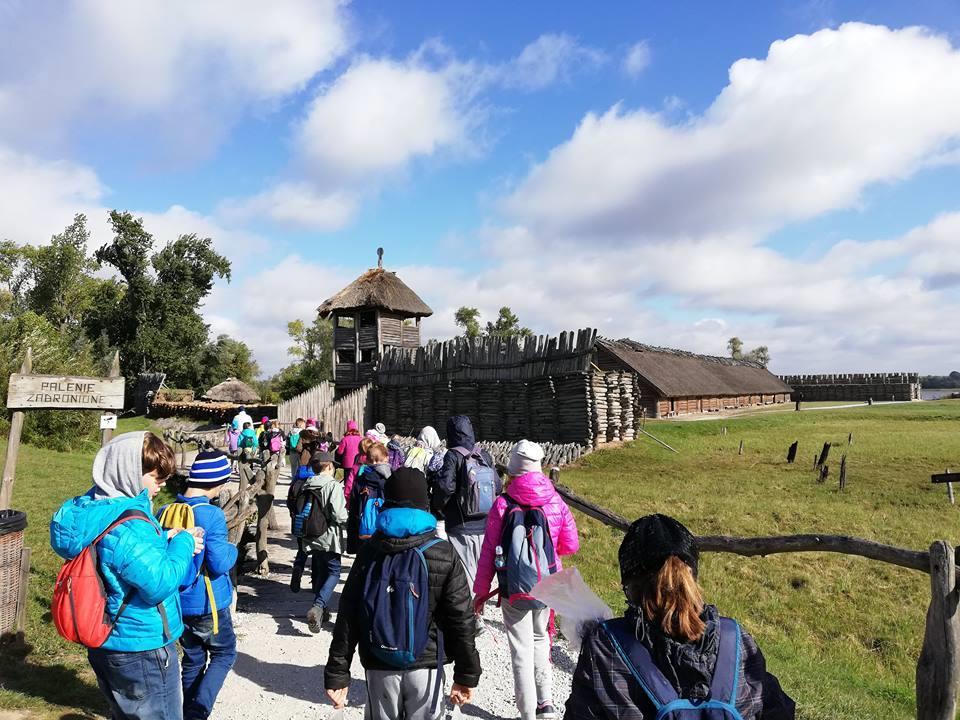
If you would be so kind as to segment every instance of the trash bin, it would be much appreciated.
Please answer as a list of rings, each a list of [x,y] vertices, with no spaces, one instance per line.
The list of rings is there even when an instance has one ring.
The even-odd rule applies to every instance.
[[[18,616],[18,603],[21,587],[21,555],[23,547],[24,531],[27,525],[27,517],[24,512],[13,510],[1,510],[0,515],[0,635],[16,631]]]

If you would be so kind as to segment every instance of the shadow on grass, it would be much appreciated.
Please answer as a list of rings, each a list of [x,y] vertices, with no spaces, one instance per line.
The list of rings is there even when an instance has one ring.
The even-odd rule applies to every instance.
[[[81,669],[61,664],[40,665],[31,661],[30,656],[32,649],[30,645],[5,644],[0,649],[0,675],[3,679],[4,689],[23,694],[28,698],[71,709],[62,717],[71,718],[102,716],[108,711],[107,705],[92,677],[88,680],[83,677]]]

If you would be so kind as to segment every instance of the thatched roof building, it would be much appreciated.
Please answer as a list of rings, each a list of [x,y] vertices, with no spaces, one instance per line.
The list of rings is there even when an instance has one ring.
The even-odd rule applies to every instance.
[[[247,384],[235,378],[232,377],[219,384],[209,389],[202,397],[205,400],[216,402],[222,402],[236,404],[251,404],[260,402],[260,398],[257,392]]]
[[[382,268],[382,249],[378,249],[378,267],[370,269],[319,306],[318,312],[321,318],[332,318],[334,329],[334,375],[337,395],[341,396],[373,380],[376,367],[386,347],[404,347],[415,348],[420,345],[420,318],[432,315],[432,309],[394,273]]]
[[[636,374],[644,404],[649,415],[658,416],[717,410],[725,408],[786,401],[792,388],[760,365],[751,361],[696,354],[691,352],[650,346],[627,339],[616,340],[600,339],[597,343],[597,365],[604,370],[629,370]]]
[[[418,295],[397,277],[396,273],[378,267],[367,271],[333,296],[322,303],[318,309],[320,316],[325,318],[332,314],[360,310],[380,310],[408,317],[426,317],[432,315],[433,311]]]

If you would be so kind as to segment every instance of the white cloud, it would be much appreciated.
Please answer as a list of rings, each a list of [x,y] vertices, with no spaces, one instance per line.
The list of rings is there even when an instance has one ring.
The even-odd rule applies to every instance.
[[[244,104],[277,100],[301,89],[319,72],[330,66],[349,46],[345,5],[337,0],[284,0],[267,4],[251,0],[173,0],[166,2],[91,0],[52,5],[16,1],[5,8],[7,17],[0,25],[0,134],[29,143],[39,135],[58,135],[83,120],[103,125],[144,118],[163,126],[175,122],[191,127],[193,132],[215,136]]]
[[[659,114],[615,106],[602,115],[587,114],[570,140],[554,149],[545,161],[535,167],[505,203],[510,214],[548,237],[581,235],[637,239],[733,233],[756,236],[785,224],[856,204],[864,188],[873,183],[900,181],[915,172],[960,134],[960,55],[946,39],[918,28],[896,29],[848,23],[842,27],[773,43],[765,60],[743,59],[731,66],[729,83],[703,115],[674,126]]]
[[[634,78],[638,77],[649,65],[651,61],[651,51],[648,42],[644,40],[636,43],[629,48],[624,57],[622,65],[622,69],[629,77]]]
[[[365,58],[356,62],[331,85],[312,101],[298,132],[298,144],[311,173],[322,179],[348,181],[400,169],[413,158],[432,155],[442,148],[454,144],[463,137],[463,123],[454,92],[443,73],[410,61],[402,62]]]
[[[560,82],[566,82],[575,74],[597,68],[607,60],[606,54],[597,49],[581,45],[572,37],[566,34],[544,34],[526,46],[519,55],[500,69],[501,83],[508,87],[513,87],[531,91],[540,90]]]
[[[357,209],[358,197],[350,192],[336,191],[325,194],[318,191],[312,184],[305,182],[280,182],[255,196],[245,199],[224,201],[218,208],[218,215],[239,223],[267,216],[279,224],[321,230],[334,230],[344,227],[353,217]]]

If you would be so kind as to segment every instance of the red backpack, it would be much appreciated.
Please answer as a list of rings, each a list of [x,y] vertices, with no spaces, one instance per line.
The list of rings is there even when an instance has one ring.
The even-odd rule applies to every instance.
[[[81,644],[89,648],[100,648],[108,638],[124,612],[135,590],[131,589],[125,596],[115,617],[111,619],[107,611],[107,595],[99,569],[96,545],[111,531],[128,520],[142,520],[150,522],[149,517],[141,511],[129,510],[122,514],[76,557],[64,563],[58,575],[51,603],[51,616],[58,632],[64,639]]]

